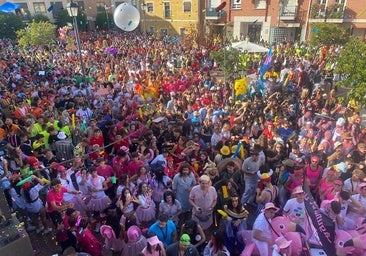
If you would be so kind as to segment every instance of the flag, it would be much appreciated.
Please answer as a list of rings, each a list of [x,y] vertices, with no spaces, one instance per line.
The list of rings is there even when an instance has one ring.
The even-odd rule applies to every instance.
[[[263,80],[263,76],[267,71],[268,70],[270,69],[272,60],[272,47],[270,47],[268,52],[267,55],[267,56],[263,64],[260,69],[259,73],[260,75],[260,79]]]
[[[334,246],[335,238],[335,226],[333,221],[327,216],[321,212],[310,191],[309,187],[306,185],[304,189],[305,193],[305,200],[304,202],[307,214],[308,214],[310,223],[315,229],[317,234],[316,235],[320,241],[319,241],[322,247],[327,255],[336,255],[335,244]]]
[[[54,8],[54,5],[53,2],[47,10],[48,12],[52,12]]]

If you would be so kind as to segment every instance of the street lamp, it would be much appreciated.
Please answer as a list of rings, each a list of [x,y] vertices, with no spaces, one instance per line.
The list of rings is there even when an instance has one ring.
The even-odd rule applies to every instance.
[[[141,9],[143,12],[143,27],[145,38],[147,34],[146,27],[146,9],[147,7],[145,2],[141,2],[141,6],[140,4]]]
[[[71,2],[69,3],[68,3],[66,8],[68,12],[68,15],[73,18],[73,23],[78,52],[81,69],[82,77],[83,82],[86,87],[86,91],[88,95],[88,89],[86,83],[85,70],[82,56],[80,39],[77,21],[77,19],[79,7],[76,3],[72,2]]]

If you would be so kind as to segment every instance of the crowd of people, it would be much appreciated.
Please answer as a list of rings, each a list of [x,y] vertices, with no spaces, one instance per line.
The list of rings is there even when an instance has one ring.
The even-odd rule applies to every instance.
[[[73,255],[77,252],[100,256],[104,245],[116,255],[240,255],[246,246],[241,231],[253,230],[253,238],[260,255],[289,255],[287,249],[292,243],[281,236],[274,238],[269,220],[280,214],[304,228],[306,240],[320,243],[309,227],[308,211],[304,203],[305,192],[309,191],[323,213],[333,219],[336,229],[351,230],[358,228],[356,218],[365,216],[366,204],[365,158],[366,152],[366,131],[362,126],[357,102],[346,102],[339,98],[334,84],[340,77],[333,73],[332,61],[340,52],[341,46],[323,47],[313,52],[308,45],[284,41],[274,44],[270,68],[261,74],[260,69],[267,55],[245,53],[246,69],[255,73],[248,82],[245,95],[239,95],[234,89],[235,80],[240,75],[231,75],[225,79],[215,77],[218,65],[210,54],[221,45],[193,45],[154,37],[110,32],[106,34],[86,34],[81,37],[85,70],[80,67],[77,51],[61,39],[52,45],[21,48],[7,40],[0,41],[0,70],[1,122],[0,126],[2,185],[10,207],[25,224],[27,231],[41,235],[54,234],[59,245],[61,255]],[[116,49],[112,54],[105,49]]]

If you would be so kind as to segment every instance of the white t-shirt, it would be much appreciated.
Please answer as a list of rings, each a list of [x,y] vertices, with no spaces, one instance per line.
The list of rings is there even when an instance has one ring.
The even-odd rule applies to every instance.
[[[297,200],[297,198],[293,198],[289,200],[288,200],[283,209],[285,211],[289,217],[291,221],[296,221],[300,220],[304,221],[305,219],[306,210],[304,202],[300,203]]]

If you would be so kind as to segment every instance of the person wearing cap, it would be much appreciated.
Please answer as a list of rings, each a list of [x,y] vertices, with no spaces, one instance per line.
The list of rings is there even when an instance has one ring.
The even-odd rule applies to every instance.
[[[360,183],[358,187],[358,194],[355,194],[351,196],[353,198],[359,202],[361,206],[358,210],[356,214],[356,215],[360,217],[364,217],[366,213],[366,182],[364,181]]]
[[[72,143],[67,137],[65,133],[60,131],[57,135],[57,139],[58,139],[55,143],[55,148],[56,156],[59,161],[63,161],[70,160],[74,158],[74,147]]]
[[[261,256],[269,256],[272,250],[273,241],[272,234],[272,230],[270,225],[270,221],[274,218],[276,213],[279,209],[271,202],[266,203],[264,208],[254,221],[253,228],[253,240],[256,245]]]
[[[215,188],[211,184],[210,177],[206,175],[202,175],[199,179],[199,185],[194,186],[190,192],[189,197],[189,203],[193,206],[192,213],[192,219],[196,221],[200,224],[203,229],[206,230],[213,224],[213,216],[212,214],[217,202],[217,193]]]
[[[284,216],[288,216],[291,221],[304,227],[304,223],[306,219],[306,210],[304,202],[305,194],[302,188],[302,186],[297,186],[292,192],[292,198],[287,201],[283,209],[283,214]]]
[[[290,253],[289,248],[292,242],[292,240],[286,240],[286,238],[282,236],[280,236],[275,240],[275,244],[273,246],[273,251],[272,256],[290,256]]]
[[[166,248],[166,255],[169,256],[198,256],[200,255],[196,247],[191,244],[191,240],[189,235],[184,233],[185,234],[182,234],[178,242],[176,242],[172,244]]]
[[[140,252],[145,248],[147,244],[147,240],[145,236],[143,235],[142,234],[141,230],[138,226],[134,225],[133,225],[127,229],[127,242],[123,243],[122,248],[122,254],[127,256],[128,255],[136,255]]]
[[[258,205],[257,209],[262,209],[266,203],[270,202],[274,202],[276,200],[279,193],[279,188],[275,185],[272,184],[272,176],[273,172],[270,168],[269,172],[265,172],[261,173],[261,171],[257,171],[257,175],[260,179],[258,188],[256,190],[256,202]],[[263,169],[265,168],[260,168]]]
[[[343,150],[343,145],[341,142],[337,141],[334,144],[334,149],[332,153],[328,155],[327,159],[328,165],[329,166],[331,166],[341,162],[344,162],[346,158],[346,157]]]
[[[26,210],[29,214],[33,222],[36,223],[38,227],[36,231],[38,235],[38,233],[42,232],[42,234],[46,234],[53,230],[52,228],[48,228],[48,224],[47,220],[46,211],[43,205],[43,203],[39,196],[40,191],[44,188],[44,181],[36,176],[32,174],[32,180],[25,183],[21,186],[20,195],[24,199],[25,203]],[[40,217],[41,223],[38,218]]]
[[[147,243],[146,247],[142,250],[142,254],[145,256],[166,256],[166,252],[163,244],[158,238],[155,234],[148,234],[147,237]]]

